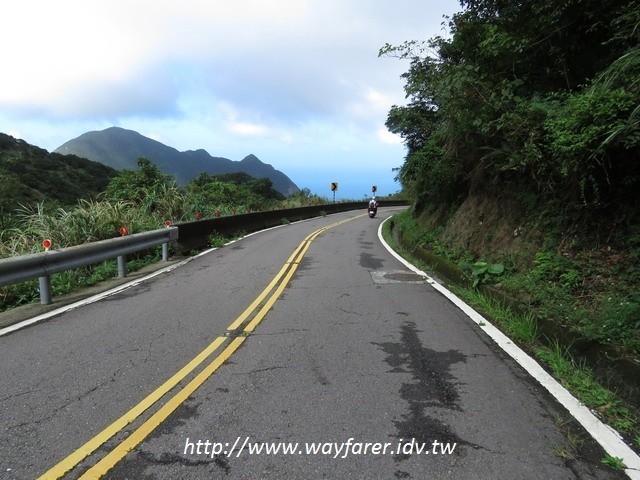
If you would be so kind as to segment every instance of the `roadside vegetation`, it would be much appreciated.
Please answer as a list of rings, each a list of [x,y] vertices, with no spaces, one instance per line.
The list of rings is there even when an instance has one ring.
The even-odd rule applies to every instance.
[[[79,198],[93,199],[106,188],[112,178],[117,175],[117,171],[105,165],[72,155],[65,156],[47,151],[0,132],[0,207],[0,231],[12,227],[12,213],[23,205],[34,205],[40,202],[46,203],[48,208],[75,204]]]
[[[379,54],[410,61],[404,77],[408,104],[391,108],[386,127],[403,138],[408,152],[397,176],[412,203],[411,211],[396,217],[395,224],[409,252],[421,247],[451,263],[464,279],[463,296],[518,340],[583,401],[623,433],[636,450],[640,445],[638,417],[640,382],[617,369],[619,365],[637,365],[640,360],[640,50],[640,1],[627,0],[611,5],[593,0],[524,2],[490,0],[462,1],[463,11],[448,19],[450,36],[383,46]]]
[[[393,221],[387,223],[383,232],[386,241],[404,256],[428,271],[443,272],[440,266],[427,261],[417,253],[418,248],[436,254],[459,270],[460,276],[454,281],[447,279],[449,288],[480,312],[531,355],[535,357],[570,391],[608,423],[627,437],[635,448],[640,449],[640,413],[634,398],[630,398],[629,392],[620,392],[613,382],[609,383],[594,371],[586,360],[576,355],[572,350],[572,343],[586,337],[572,329],[571,337],[560,330],[547,330],[542,327],[542,321],[549,318],[544,307],[529,303],[519,303],[515,297],[502,297],[509,291],[499,286],[510,281],[510,268],[497,275],[487,278],[477,285],[474,281],[475,264],[471,256],[464,252],[447,250],[429,235],[416,239],[420,232],[425,232],[411,215],[410,210],[393,216]],[[552,284],[543,280],[544,288],[553,288]],[[554,298],[549,298],[548,303],[553,304]],[[635,356],[630,351],[628,356]]]
[[[520,264],[511,253],[506,252],[502,257],[495,255],[490,263],[466,249],[450,247],[442,239],[444,230],[422,224],[410,210],[394,217],[395,226],[405,242],[414,247],[422,247],[448,260],[458,268],[471,287],[490,286],[494,292],[503,293],[536,318],[552,321],[558,332],[566,331],[571,338],[587,340],[608,347],[621,356],[640,358],[640,301],[638,287],[638,265],[635,261],[619,253],[614,262],[609,251],[591,250],[583,251],[573,256],[561,255],[554,251],[541,250],[536,253],[528,264]]]
[[[173,178],[163,173],[149,159],[139,158],[137,170],[124,170],[111,176],[103,191],[88,198],[81,198],[72,206],[61,206],[62,201],[42,202],[28,202],[11,211],[0,214],[0,258],[42,251],[42,239],[50,239],[54,248],[62,248],[120,236],[119,230],[123,227],[131,234],[162,228],[167,220],[172,223],[262,211],[329,203],[327,199],[311,194],[308,189],[303,189],[295,195],[285,198],[273,188],[270,180],[254,178],[242,173],[214,176],[202,173],[184,187],[179,186]],[[52,276],[52,289],[54,296],[78,289],[117,275],[115,260],[97,265],[85,267]],[[0,288],[0,311],[20,305],[37,301],[39,297],[37,280]],[[127,256],[127,270],[133,271],[161,259],[161,249],[157,248]],[[211,246],[220,246],[228,240],[217,236],[211,239]]]

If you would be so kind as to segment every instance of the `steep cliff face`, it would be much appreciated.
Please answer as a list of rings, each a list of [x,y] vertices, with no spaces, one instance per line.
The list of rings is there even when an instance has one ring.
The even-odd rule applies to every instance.
[[[505,256],[516,255],[532,258],[534,252],[536,240],[531,221],[515,204],[504,197],[500,198],[488,195],[477,194],[468,197],[446,223],[443,233],[442,238],[447,244],[470,251],[474,256],[493,261],[497,261]]]

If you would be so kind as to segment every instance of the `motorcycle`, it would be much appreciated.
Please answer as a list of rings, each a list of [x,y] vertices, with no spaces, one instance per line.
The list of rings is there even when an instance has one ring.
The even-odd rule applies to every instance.
[[[373,205],[369,204],[368,210],[368,214],[370,218],[374,218],[377,212],[377,205]]]

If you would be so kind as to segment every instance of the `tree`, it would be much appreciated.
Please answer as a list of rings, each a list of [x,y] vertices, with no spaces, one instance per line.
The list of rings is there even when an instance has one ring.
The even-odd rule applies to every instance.
[[[399,46],[384,45],[379,54],[410,59],[410,68],[404,75],[408,106],[391,108],[386,124],[391,131],[403,137],[407,146],[407,155],[397,177],[421,206],[460,202],[472,191],[493,188],[500,191],[524,192],[558,202],[577,215],[588,216],[623,199],[630,199],[640,186],[639,161],[640,113],[638,33],[640,29],[640,6],[638,0],[627,0],[613,5],[594,0],[523,2],[512,0],[462,0],[464,10],[450,18],[450,38],[435,37],[427,42],[409,41]]]
[[[154,164],[147,158],[140,157],[136,160],[138,169],[134,171],[126,169],[121,171],[117,176],[113,178],[107,187],[105,195],[108,199],[133,201],[137,203],[147,200],[150,196],[154,196],[164,189],[177,186],[175,180],[169,175],[165,174]]]

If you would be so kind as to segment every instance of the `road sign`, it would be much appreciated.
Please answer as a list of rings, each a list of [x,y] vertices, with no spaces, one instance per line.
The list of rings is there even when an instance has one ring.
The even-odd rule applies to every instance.
[[[374,185],[372,187],[372,191],[374,194],[377,190],[377,187],[378,186]]]
[[[331,190],[333,193],[333,201],[335,204],[335,200],[336,192],[338,189],[338,182],[332,182],[331,185]]]
[[[170,220],[166,220],[168,221],[164,221],[166,222],[164,223],[167,228],[171,227],[172,224]]]
[[[127,235],[128,231],[126,227],[122,227],[119,229],[119,233],[123,236]]]
[[[42,245],[45,250],[46,251],[47,251],[51,248],[52,244],[52,241],[49,239],[45,239],[44,241],[43,239]]]

